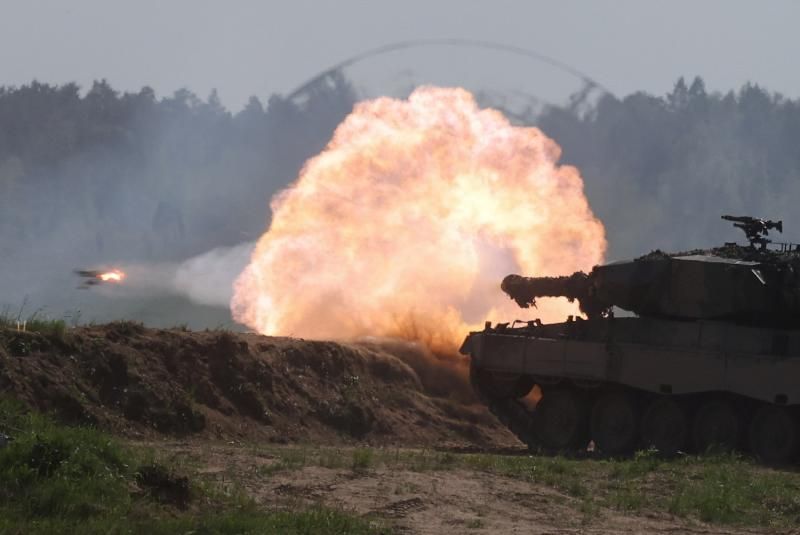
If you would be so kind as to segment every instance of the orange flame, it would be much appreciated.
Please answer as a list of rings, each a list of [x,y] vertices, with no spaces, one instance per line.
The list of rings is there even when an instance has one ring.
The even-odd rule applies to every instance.
[[[96,277],[105,282],[120,282],[126,277],[125,273],[120,270],[116,269],[108,272],[101,273]]]
[[[259,241],[248,266],[235,283],[232,309],[235,319],[262,333],[338,339],[365,336],[395,336],[422,341],[434,350],[453,350],[471,328],[480,327],[485,319],[509,321],[523,314],[498,288],[502,277],[511,272],[539,275],[569,274],[602,261],[606,245],[603,226],[593,215],[584,194],[582,178],[574,167],[557,165],[561,148],[536,128],[512,126],[498,110],[480,109],[467,90],[426,87],[415,90],[407,100],[383,98],[360,103],[337,129],[325,151],[307,162],[295,183],[272,199],[272,225]],[[579,313],[577,307],[562,299],[543,300],[535,315],[546,320]]]

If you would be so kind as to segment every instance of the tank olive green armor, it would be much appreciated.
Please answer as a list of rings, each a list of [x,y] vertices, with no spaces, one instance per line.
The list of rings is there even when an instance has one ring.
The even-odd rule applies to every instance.
[[[713,249],[671,254],[656,251],[634,260],[613,263],[563,277],[524,277],[511,274],[503,280],[501,288],[522,307],[534,306],[537,298],[559,296],[577,301],[586,319],[571,317],[562,323],[543,324],[539,321],[487,324],[483,331],[469,333],[460,351],[471,356],[471,376],[474,388],[493,413],[532,448],[561,452],[578,451],[593,442],[596,451],[609,455],[622,455],[639,448],[654,448],[666,456],[682,451],[702,452],[712,448],[747,450],[765,462],[778,463],[794,460],[800,444],[800,246],[773,243],[765,237],[772,228],[782,232],[782,223],[747,217],[722,216],[746,232],[750,245],[727,244]]]

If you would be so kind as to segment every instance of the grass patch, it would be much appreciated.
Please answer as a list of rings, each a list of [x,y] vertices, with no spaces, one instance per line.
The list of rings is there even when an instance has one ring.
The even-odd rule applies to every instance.
[[[23,523],[7,518],[0,518],[0,534],[59,534],[70,535],[75,533],[90,534],[127,534],[146,533],[153,535],[191,534],[196,535],[256,534],[305,535],[311,534],[332,535],[346,534],[353,535],[372,535],[386,532],[357,517],[339,511],[318,507],[303,511],[278,511],[266,513],[255,508],[241,508],[237,510],[175,516],[158,511],[156,519],[142,510],[123,517],[93,517],[81,522],[49,518]]]
[[[166,468],[155,463],[153,452],[125,446],[112,437],[95,429],[62,426],[41,415],[28,412],[18,403],[0,397],[0,431],[12,436],[13,440],[0,449],[0,533],[92,533],[115,534],[140,533],[163,534],[179,533],[212,534],[242,533],[331,534],[347,533],[356,535],[381,533],[380,529],[361,518],[344,512],[318,507],[303,510],[263,511],[240,493],[213,488],[202,483],[190,484],[186,479],[175,476]],[[305,462],[296,453],[297,463]]]
[[[53,319],[44,314],[43,310],[38,310],[28,315],[24,315],[24,310],[25,304],[23,304],[15,315],[7,306],[0,314],[0,329],[21,330],[38,333],[48,337],[55,338],[62,341],[68,329],[65,319]]]
[[[352,470],[357,473],[362,473],[367,471],[372,466],[373,460],[373,450],[366,448],[353,449],[352,460]]]
[[[589,491],[582,480],[582,468],[574,461],[559,457],[521,456],[512,456],[477,454],[474,455],[465,455],[463,461],[466,466],[507,476],[547,485],[562,491],[574,497],[584,497]]]
[[[696,458],[685,461],[693,469],[690,478],[676,478],[674,492],[668,503],[670,512],[682,516],[692,515],[711,523],[736,524],[743,523],[767,526],[794,525],[800,515],[800,483],[797,474],[789,474],[753,466],[732,456],[722,455],[705,461]]]

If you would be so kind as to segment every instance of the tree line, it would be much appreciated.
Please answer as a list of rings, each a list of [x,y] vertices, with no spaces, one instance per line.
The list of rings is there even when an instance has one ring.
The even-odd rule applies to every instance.
[[[800,222],[796,208],[800,192],[800,101],[783,97],[754,84],[746,84],[737,91],[708,93],[702,79],[697,77],[688,85],[682,77],[667,94],[660,96],[639,92],[621,98],[605,95],[587,110],[577,111],[574,106],[549,107],[532,120],[563,147],[563,160],[580,168],[585,179],[587,193],[594,210],[607,226],[611,257],[621,258],[647,252],[655,248],[680,250],[719,242],[722,235],[728,242],[741,237],[719,218],[722,213],[729,213],[787,219],[786,239],[800,240]]]
[[[0,87],[0,256],[8,257],[43,242],[56,251],[60,243],[68,245],[69,252],[90,261],[106,259],[168,260],[187,257],[220,245],[229,245],[256,238],[264,229],[268,218],[267,202],[273,192],[291,182],[306,158],[322,149],[338,123],[349,113],[356,99],[354,90],[343,77],[336,77],[306,95],[302,103],[272,96],[265,105],[255,96],[235,115],[224,108],[215,91],[204,101],[185,88],[159,100],[148,86],[137,92],[117,92],[105,81],[96,81],[84,95],[76,84],[54,85],[35,82],[21,87]]]
[[[105,81],[97,81],[84,93],[76,84],[54,85],[36,82],[18,87],[0,87],[0,258],[22,256],[33,246],[80,259],[86,264],[106,259],[169,260],[184,258],[218,246],[253,240],[263,231],[268,221],[267,199],[293,180],[306,159],[320,151],[359,97],[342,75],[330,77],[298,101],[272,95],[265,104],[254,96],[238,114],[227,111],[214,91],[204,100],[184,88],[160,99],[148,86],[137,92],[118,92]],[[800,236],[800,221],[791,221],[800,187],[800,102],[751,84],[727,93],[707,92],[701,77],[687,83],[681,78],[668,93],[660,96],[639,92],[620,98],[606,94],[588,106],[551,106],[525,118],[563,146],[562,161],[580,167],[592,207],[608,228],[611,258],[630,256],[657,248],[686,248],[737,237],[718,219],[721,213],[739,213],[787,219],[787,237]]]

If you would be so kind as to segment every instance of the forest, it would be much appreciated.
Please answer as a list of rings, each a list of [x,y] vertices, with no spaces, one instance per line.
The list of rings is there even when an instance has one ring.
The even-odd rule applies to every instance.
[[[185,89],[159,100],[148,86],[137,93],[119,93],[104,81],[95,82],[83,97],[77,84],[53,86],[36,82],[17,88],[0,88],[0,255],[7,258],[34,244],[69,244],[69,254],[78,254],[89,262],[109,259],[167,260],[187,257],[221,245],[230,245],[257,238],[264,229],[268,218],[267,202],[271,194],[293,180],[304,160],[322,149],[339,121],[350,111],[356,96],[344,79],[311,93],[301,107],[275,96],[265,106],[254,96],[239,114],[228,113],[214,92],[204,101]]]
[[[549,107],[535,119],[536,124],[563,147],[563,161],[576,165],[584,175],[587,194],[595,212],[606,225],[612,260],[647,252],[655,248],[678,250],[718,243],[722,234],[729,241],[742,238],[719,219],[723,213],[744,214],[773,219],[786,219],[786,239],[800,242],[800,220],[791,221],[800,190],[800,100],[786,98],[753,84],[725,93],[707,93],[702,78],[696,77],[688,86],[682,77],[666,95],[655,96],[640,92],[621,98],[604,96],[583,115],[568,107]]]
[[[122,92],[99,80],[86,90],[75,84],[56,85],[34,82],[18,87],[0,87],[0,255],[4,268],[0,302],[15,304],[43,287],[43,279],[63,286],[51,273],[111,261],[176,262],[214,248],[255,241],[269,221],[268,199],[295,178],[304,161],[322,149],[336,126],[358,101],[358,94],[343,74],[329,77],[298,100],[273,95],[264,103],[255,97],[237,114],[227,110],[214,91],[203,100],[185,88],[159,99],[148,86],[137,92]],[[618,98],[607,93],[585,106],[548,106],[524,119],[556,140],[563,148],[562,161],[580,168],[590,203],[608,231],[610,261],[657,249],[682,249],[741,238],[718,217],[725,212],[786,220],[786,239],[800,241],[800,222],[791,220],[800,189],[800,100],[788,99],[752,83],[725,93],[707,91],[699,76],[687,84],[682,77],[662,96],[639,92]]]

